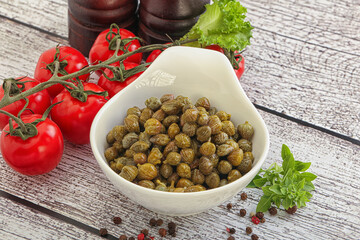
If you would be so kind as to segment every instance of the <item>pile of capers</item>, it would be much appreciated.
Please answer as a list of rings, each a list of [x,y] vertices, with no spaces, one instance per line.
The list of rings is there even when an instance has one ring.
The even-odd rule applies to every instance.
[[[137,106],[128,109],[123,124],[115,126],[107,135],[106,140],[110,146],[105,151],[105,157],[111,169],[127,180],[147,188],[172,192],[195,192],[220,187],[238,179],[252,168],[254,158],[252,152],[252,144],[251,139],[254,133],[253,127],[247,122],[235,127],[230,119],[231,115],[223,111],[218,111],[210,105],[210,101],[205,97],[198,98],[194,106],[189,98],[180,95],[175,98],[173,94],[165,94],[161,98],[151,97],[145,101],[146,108],[141,109]]]

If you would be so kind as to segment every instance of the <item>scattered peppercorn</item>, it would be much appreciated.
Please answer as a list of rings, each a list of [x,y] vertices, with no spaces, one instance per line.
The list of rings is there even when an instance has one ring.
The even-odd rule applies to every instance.
[[[170,229],[174,229],[175,231],[176,225],[174,222],[170,222],[169,224],[168,222],[168,228]]]
[[[135,240],[135,238],[134,237],[130,237],[129,240]]]
[[[176,233],[175,232],[169,235],[173,236],[171,237],[176,237]]]
[[[228,203],[226,207],[227,207],[228,211],[229,210],[232,208],[232,204],[230,203]]]
[[[99,231],[100,236],[104,237],[107,236],[108,232],[106,228],[101,228]]]
[[[145,234],[143,235],[146,236],[150,233],[149,232],[148,229],[144,229],[140,231],[142,232],[141,233]]]
[[[159,230],[159,234],[161,237],[165,237],[167,232],[165,228],[160,228]]]
[[[264,216],[263,212],[257,212],[256,214],[256,218],[257,217],[260,219],[262,219]]]
[[[244,209],[240,209],[240,216],[243,217],[246,215],[246,210]]]
[[[250,227],[246,227],[246,232],[247,234],[251,234],[252,232],[252,228]]]
[[[158,219],[156,222],[157,227],[158,226],[161,226],[163,224],[163,220],[162,219]]]
[[[242,194],[241,192],[241,200],[246,200],[247,199],[247,195],[244,191]]]
[[[288,210],[284,210],[289,214],[294,214],[297,210],[297,206],[296,205],[292,207],[287,209]]]
[[[258,240],[260,238],[255,234],[254,233],[251,237],[252,240]]]
[[[122,223],[122,219],[119,217],[114,217],[113,220],[114,224],[121,224]]]
[[[265,221],[265,218],[261,218],[260,221],[261,223],[265,223],[266,219]]]
[[[229,231],[230,234],[233,234],[237,231],[233,228],[230,228]]]
[[[276,215],[277,214],[277,210],[276,207],[271,207],[269,210],[270,215]]]
[[[229,240],[234,240],[236,239],[232,236],[230,236],[226,239]]]
[[[168,231],[169,234],[172,235],[176,232],[175,229],[169,228]]]
[[[252,220],[253,223],[257,225],[258,224],[260,223],[260,219],[258,217],[254,216],[253,216],[251,220]]]
[[[119,240],[127,240],[127,236],[125,235],[121,235],[119,238]]]
[[[145,235],[143,233],[139,233],[141,234],[138,234],[137,239],[140,240],[144,240],[145,239]]]
[[[157,224],[157,223],[156,219],[152,218],[151,218],[149,222],[150,226],[156,226]]]

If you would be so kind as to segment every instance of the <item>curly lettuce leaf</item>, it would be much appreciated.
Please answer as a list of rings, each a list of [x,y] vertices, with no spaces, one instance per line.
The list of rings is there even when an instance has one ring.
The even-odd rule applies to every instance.
[[[241,5],[237,0],[214,0],[212,5],[206,5],[206,10],[199,18],[197,22],[187,34],[183,36],[182,40],[189,39],[197,39],[197,42],[192,43],[189,45],[198,47],[216,44],[223,48],[234,51],[243,49],[248,45],[250,45],[250,39],[252,36],[252,30],[253,28],[249,22],[245,21],[247,9]]]

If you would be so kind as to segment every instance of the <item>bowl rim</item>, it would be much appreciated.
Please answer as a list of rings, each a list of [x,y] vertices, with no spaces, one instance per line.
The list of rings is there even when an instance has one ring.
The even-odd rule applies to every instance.
[[[129,186],[130,188],[134,188],[139,191],[143,191],[150,194],[155,194],[159,196],[166,197],[170,196],[173,197],[174,195],[184,197],[213,195],[227,190],[233,188],[233,186],[240,184],[240,182],[249,182],[254,178],[250,176],[258,172],[263,164],[268,154],[270,142],[269,133],[268,129],[263,119],[253,104],[249,99],[239,82],[239,87],[241,91],[245,96],[245,100],[249,102],[259,120],[260,124],[264,129],[265,136],[263,136],[265,146],[256,164],[252,166],[251,170],[240,178],[223,186],[211,189],[207,189],[203,191],[193,192],[173,192],[161,191],[144,187],[125,179],[111,169],[105,158],[100,153],[95,143],[95,127],[99,122],[100,116],[105,110],[108,105],[112,104],[112,99],[123,94],[126,90],[126,88],[115,95],[99,110],[92,123],[90,134],[90,145],[96,160],[102,169],[104,174],[111,174],[113,178],[116,178],[123,185]],[[213,50],[193,47],[181,46],[174,46],[163,50],[169,52],[182,50],[185,48],[190,48],[194,51],[211,51],[215,55],[219,55],[216,57],[222,58],[228,68],[232,70],[234,78],[233,80],[239,81],[237,78],[230,63],[224,54]],[[136,85],[137,82],[141,82],[144,75],[144,73],[126,87],[128,88],[131,85]],[[143,72],[152,70],[153,63]],[[154,62],[162,58],[165,54],[161,54]],[[120,189],[119,191],[124,194]]]

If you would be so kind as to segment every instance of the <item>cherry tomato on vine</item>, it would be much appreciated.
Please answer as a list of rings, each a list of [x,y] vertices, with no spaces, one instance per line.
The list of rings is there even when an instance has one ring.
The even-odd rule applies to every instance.
[[[108,92],[110,98],[123,89],[139,77],[142,73],[143,72],[139,72],[127,78],[126,78],[124,82],[108,80],[104,75],[101,75],[98,81],[98,85]],[[132,62],[123,62],[126,71],[127,70],[128,70],[135,67],[140,65]],[[109,77],[112,78],[113,74],[109,69],[105,69],[104,73]],[[117,66],[119,65],[118,63]]]
[[[243,56],[242,55],[235,52],[235,57],[238,59],[242,58],[241,59],[239,62],[238,67],[238,69],[234,69],[236,76],[240,79],[244,71],[245,67],[245,60]],[[220,46],[216,45],[209,45],[204,48],[214,50],[219,52],[224,53],[224,51]]]
[[[158,50],[153,50],[149,55],[146,60],[147,64],[149,62],[153,62],[163,51],[163,50],[156,49]]]
[[[26,110],[21,114],[26,115],[34,113],[37,114],[43,114],[46,110],[51,104],[51,100],[50,96],[46,90],[41,91],[33,94],[28,97],[29,103],[27,107],[30,110]],[[16,116],[23,108],[26,102],[24,99],[22,99],[2,108],[2,110],[6,111]],[[40,82],[32,78],[28,77],[20,78],[18,82],[24,84],[23,92],[32,88],[39,84]],[[3,129],[9,122],[9,117],[4,114],[0,114],[0,128]],[[0,99],[4,98],[4,89],[0,87]],[[21,84],[16,85],[21,89]],[[10,90],[13,92],[15,90]]]
[[[120,28],[119,30],[113,27],[112,32],[113,30],[114,34],[108,35],[108,40],[106,35],[109,33],[110,29],[105,30],[99,34],[90,50],[89,55],[89,59],[92,64],[96,64],[100,61],[104,61],[110,58],[114,54],[116,46],[115,43],[110,45],[109,41],[114,39],[115,35],[120,35],[122,40],[129,38],[133,38],[136,36],[128,30]],[[141,47],[141,45],[139,41],[135,39],[126,44],[125,43],[125,48],[131,52]],[[142,53],[138,53],[132,55],[125,59],[125,61],[140,64],[142,57]],[[118,55],[122,55],[124,52],[119,49]],[[95,71],[100,77],[101,71]]]
[[[92,122],[95,116],[102,106],[106,103],[107,99],[102,96],[89,94],[85,103],[71,96],[69,91],[64,90],[53,99],[53,104],[62,101],[64,101],[60,103],[53,107],[50,113],[51,115],[51,119],[56,123],[57,123],[63,134],[65,139],[75,144],[86,144],[90,142],[90,130]],[[94,83],[83,83],[84,90],[90,90],[96,92],[105,92],[101,87]]]
[[[55,57],[60,61],[60,67],[58,76],[62,76],[68,74],[76,72],[89,65],[86,59],[83,54],[74,48],[67,46],[62,46],[60,47],[56,47],[49,49],[42,53],[37,63],[36,70],[35,68],[34,78],[41,82],[44,82],[49,80],[53,74],[55,67],[53,63]],[[53,98],[65,88],[60,84],[55,84],[47,89],[51,97]],[[80,76],[79,79],[86,82],[90,74],[89,73]]]
[[[40,122],[36,125],[38,132],[36,136],[23,140],[17,136],[12,136],[5,131],[9,131],[9,125],[6,125],[1,134],[0,148],[3,158],[11,168],[20,173],[26,175],[38,175],[50,172],[52,170],[58,165],[62,157],[64,146],[63,136],[58,126],[53,121],[47,118],[45,120]],[[42,117],[40,114],[32,114],[30,115],[26,115],[21,118],[24,123],[30,123]],[[18,126],[13,120],[14,128]]]

